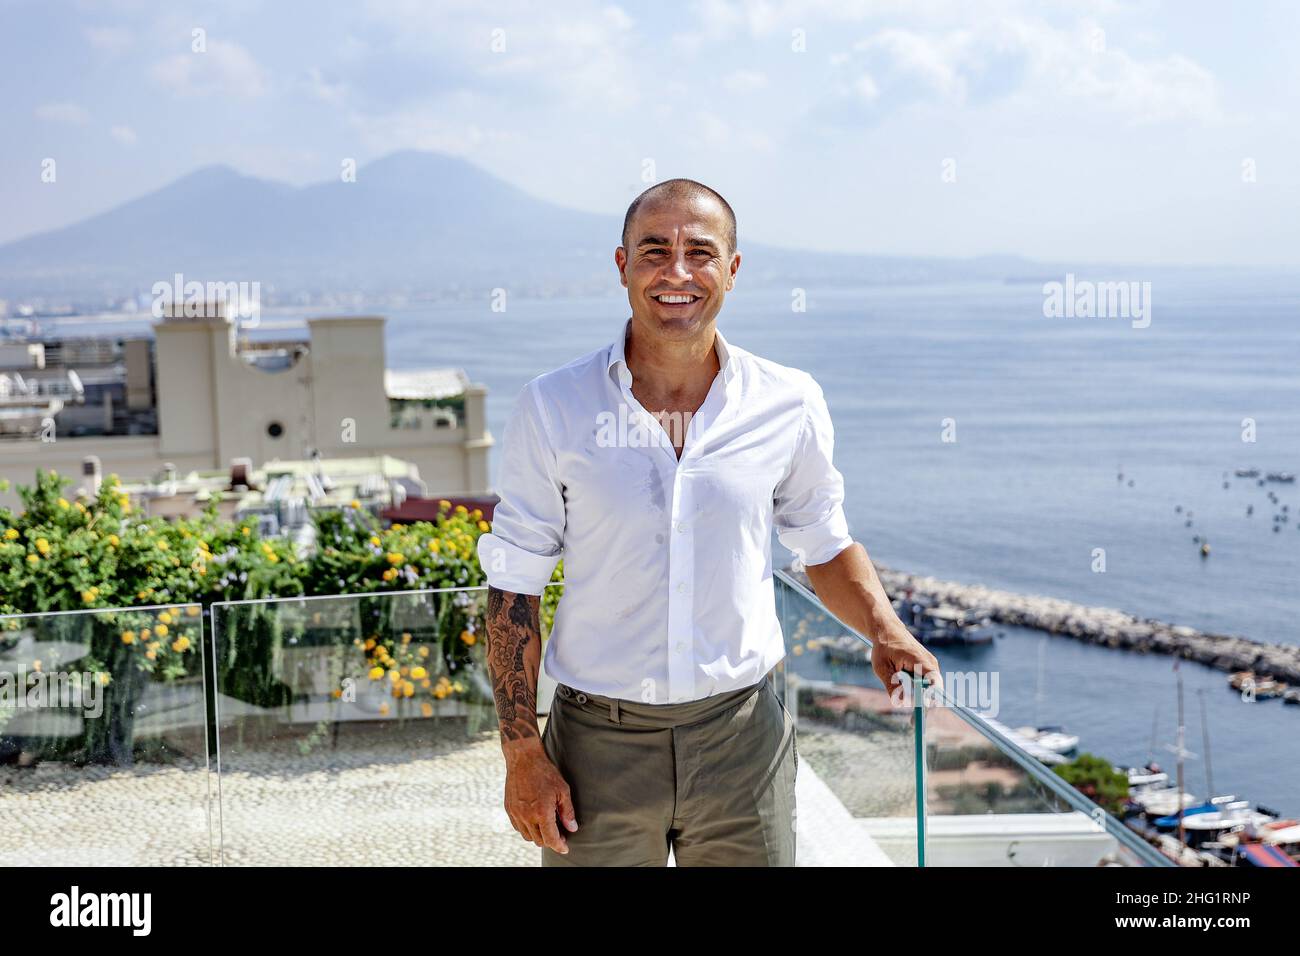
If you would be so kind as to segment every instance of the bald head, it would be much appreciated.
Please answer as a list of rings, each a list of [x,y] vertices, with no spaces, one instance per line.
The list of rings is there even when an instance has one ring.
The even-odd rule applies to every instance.
[[[728,202],[717,192],[704,184],[689,179],[677,178],[657,183],[641,193],[628,207],[625,217],[622,234],[622,246],[628,247],[631,226],[637,212],[644,205],[662,202],[689,201],[701,198],[716,202],[722,209],[727,226],[725,237],[729,247],[729,252],[734,254],[737,246],[737,234],[735,214]]]

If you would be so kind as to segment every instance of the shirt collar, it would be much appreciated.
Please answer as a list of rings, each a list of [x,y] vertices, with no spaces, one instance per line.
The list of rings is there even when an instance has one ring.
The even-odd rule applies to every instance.
[[[625,322],[620,333],[609,347],[607,365],[607,371],[617,368],[619,379],[625,385],[631,385],[631,373],[627,366],[625,354],[626,339],[632,325],[630,316]],[[738,370],[738,363],[720,329],[715,328],[715,348],[723,375],[724,383],[730,383]]]

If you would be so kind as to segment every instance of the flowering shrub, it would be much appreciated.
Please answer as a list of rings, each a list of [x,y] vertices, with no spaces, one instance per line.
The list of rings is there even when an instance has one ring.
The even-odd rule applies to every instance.
[[[19,515],[0,507],[0,615],[85,610],[95,614],[0,620],[0,657],[6,648],[5,631],[36,626],[41,641],[54,639],[85,648],[77,667],[99,673],[110,698],[110,720],[88,723],[84,748],[89,758],[130,759],[134,704],[144,682],[199,678],[202,612],[214,603],[277,597],[358,595],[316,603],[314,613],[294,613],[297,604],[223,604],[210,629],[216,686],[221,693],[267,709],[287,704],[295,697],[282,676],[283,649],[296,646],[335,646],[357,655],[366,686],[384,680],[398,715],[432,716],[435,702],[454,696],[491,702],[491,691],[483,661],[483,592],[453,592],[395,600],[400,593],[426,589],[475,588],[486,583],[476,553],[478,536],[490,529],[481,512],[444,502],[435,521],[385,527],[357,501],[338,511],[314,513],[317,533],[315,553],[300,557],[288,539],[261,537],[253,520],[234,522],[219,517],[215,503],[197,517],[170,521],[135,514],[116,476],[109,475],[95,498],[67,496],[68,479],[46,470],[19,492],[25,508]],[[543,633],[548,635],[560,593],[552,587],[542,601]]]
[[[302,593],[302,569],[289,541],[260,538],[252,522],[233,523],[218,518],[214,506],[196,518],[172,522],[135,515],[117,477],[110,474],[94,499],[67,498],[63,489],[69,480],[50,470],[38,473],[35,485],[18,489],[26,509],[19,515],[0,507],[0,614],[27,613],[228,600]]]

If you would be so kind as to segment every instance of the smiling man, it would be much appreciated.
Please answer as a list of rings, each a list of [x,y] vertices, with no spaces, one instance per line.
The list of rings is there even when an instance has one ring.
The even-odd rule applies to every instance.
[[[832,463],[833,429],[822,391],[809,374],[757,356],[725,340],[715,323],[740,266],[734,212],[718,192],[691,180],[673,179],[649,188],[629,206],[615,259],[632,311],[611,344],[528,382],[506,427],[493,531],[479,537],[479,556],[489,582],[488,657],[507,768],[505,807],[515,829],[541,847],[543,865],[666,865],[670,848],[677,866],[795,864],[795,782],[798,760],[793,721],[774,691],[771,671],[786,653],[772,588],[772,531],[804,566],[819,597],[840,619],[873,639],[873,668],[889,690],[898,671],[938,676],[937,662],[900,623],[864,550],[847,534],[842,477]],[[543,737],[538,735],[536,692],[541,656],[539,597],[562,556],[566,585],[546,650],[545,666],[558,687]],[[609,430],[611,417],[634,427]]]

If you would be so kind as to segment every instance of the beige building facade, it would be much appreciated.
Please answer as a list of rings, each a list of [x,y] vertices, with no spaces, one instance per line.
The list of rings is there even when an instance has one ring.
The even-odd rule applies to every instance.
[[[431,494],[485,494],[488,490],[488,456],[493,441],[486,424],[486,387],[465,382],[460,388],[445,386],[454,369],[430,375],[444,386],[422,395],[404,387],[399,397],[388,394],[383,317],[309,319],[310,341],[240,342],[237,325],[216,309],[206,317],[168,317],[154,324],[157,435],[48,436],[0,441],[0,476],[16,483],[30,483],[37,468],[51,468],[78,479],[86,456],[98,456],[104,473],[137,478],[154,475],[168,462],[181,472],[227,468],[234,458],[248,458],[256,465],[279,459],[306,459],[315,451],[324,459],[390,455],[414,463]],[[13,506],[19,502],[12,488],[0,496],[1,503]],[[457,403],[448,391],[459,391],[464,400]]]

